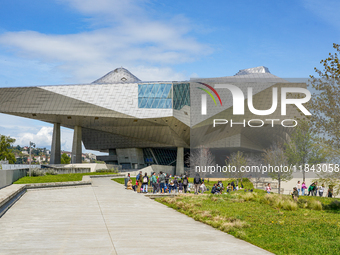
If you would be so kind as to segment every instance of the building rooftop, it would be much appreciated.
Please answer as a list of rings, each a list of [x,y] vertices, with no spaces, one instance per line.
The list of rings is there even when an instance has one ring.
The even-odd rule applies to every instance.
[[[141,81],[140,79],[139,79],[126,69],[122,67],[121,68],[117,68],[109,73],[91,83],[94,84],[103,84],[122,83],[137,83]]]

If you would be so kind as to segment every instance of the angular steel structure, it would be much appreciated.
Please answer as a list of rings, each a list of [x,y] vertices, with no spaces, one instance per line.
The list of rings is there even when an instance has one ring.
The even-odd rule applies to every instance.
[[[60,126],[75,129],[74,133],[72,162],[81,163],[81,141],[87,149],[108,152],[108,156],[101,156],[101,159],[108,163],[121,165],[125,168],[140,168],[150,164],[176,165],[176,173],[184,173],[184,157],[190,148],[190,127],[198,128],[196,134],[207,134],[211,146],[215,148],[228,147],[232,149],[243,148],[251,150],[260,151],[270,143],[268,133],[275,133],[279,136],[285,136],[283,132],[268,128],[256,131],[247,129],[236,129],[229,132],[221,128],[214,130],[204,123],[211,122],[211,117],[207,118],[199,114],[200,105],[191,105],[198,104],[202,91],[194,89],[202,82],[211,84],[222,83],[234,83],[245,87],[256,78],[263,78],[271,82],[256,87],[254,91],[256,98],[255,103],[267,108],[267,103],[263,99],[271,96],[269,89],[278,83],[288,83],[269,73],[268,69],[263,67],[241,70],[237,75],[228,77],[204,79],[193,79],[189,81],[177,82],[145,82],[140,80],[124,68],[118,68],[90,84],[4,88],[0,88],[0,112],[7,114],[39,120],[54,124],[51,163],[60,163]],[[222,116],[232,109],[232,99],[221,108],[211,108],[215,117]],[[228,92],[224,91],[221,96],[228,98]],[[291,110],[290,115],[295,115],[296,111]],[[274,112],[273,118],[277,118]],[[208,106],[213,103],[209,101]]]

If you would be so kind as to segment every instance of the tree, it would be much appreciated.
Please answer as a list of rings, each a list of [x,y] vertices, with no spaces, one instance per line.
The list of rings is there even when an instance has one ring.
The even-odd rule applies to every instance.
[[[253,179],[255,183],[255,187],[257,190],[259,182],[260,183],[264,183],[263,174],[260,170],[260,168],[263,164],[263,159],[261,155],[259,154],[253,154],[247,157],[248,165],[255,168],[253,169],[256,171],[251,171],[251,173],[250,177],[253,178]]]
[[[239,170],[241,170],[241,166],[246,166],[248,162],[247,163],[247,159],[241,151],[237,151],[237,153],[232,153],[227,163],[228,165],[228,162],[230,166],[235,166],[236,168],[236,172],[230,172],[232,173],[227,172],[227,175],[233,174],[232,175],[237,178],[237,179],[236,181],[238,186],[238,179],[242,179],[241,180],[241,183],[246,174],[242,171]]]
[[[71,158],[65,153],[64,152],[61,156],[61,164],[70,164],[71,160]]]
[[[195,149],[191,149],[190,155],[187,159],[186,162],[189,166],[190,164],[190,169],[191,173],[195,173],[196,169],[196,165],[200,167],[200,177],[204,178],[209,171],[208,168],[210,166],[214,166],[215,164],[215,158],[213,154],[211,153],[210,149],[203,146],[199,146],[201,147]]]
[[[308,107],[312,114],[311,119],[314,131],[324,138],[324,140],[336,150],[340,150],[340,88],[339,84],[340,72],[340,64],[338,56],[340,52],[340,45],[334,43],[333,48],[337,51],[333,54],[329,53],[329,57],[319,62],[323,65],[323,70],[313,68],[320,78],[317,78],[311,74],[311,85],[316,91],[309,102]]]
[[[301,120],[290,137],[290,141],[287,143],[285,143],[285,154],[287,158],[289,164],[296,165],[302,165],[303,181],[305,181],[305,165],[316,164],[323,162],[325,160],[327,153],[325,149],[320,145],[320,140],[317,144],[318,139],[312,132],[310,127],[310,123],[306,120]]]
[[[281,191],[281,182],[284,181],[288,181],[292,179],[292,174],[291,169],[287,166],[288,161],[284,151],[283,147],[278,144],[274,143],[271,147],[265,150],[264,151],[263,155],[263,159],[268,168],[268,176],[275,180],[278,180],[279,187],[278,190],[279,195]]]
[[[324,184],[329,187],[332,187],[333,189],[334,195],[338,195],[340,192],[340,176],[339,172],[335,172],[335,171],[333,172],[326,172],[318,174],[317,173],[318,179],[318,183],[323,184]]]
[[[14,164],[16,160],[14,153],[12,153],[12,151],[10,148],[12,144],[16,141],[15,139],[8,136],[2,135],[0,135],[0,160],[4,160],[6,159],[8,160],[10,164]]]

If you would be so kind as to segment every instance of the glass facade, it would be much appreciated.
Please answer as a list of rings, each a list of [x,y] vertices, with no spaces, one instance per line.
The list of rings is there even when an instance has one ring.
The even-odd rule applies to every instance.
[[[179,83],[173,85],[173,91],[174,95],[173,102],[173,109],[177,110],[181,110],[185,105],[190,106],[190,84],[188,83]]]
[[[152,108],[171,109],[172,107],[172,84],[170,83],[166,83],[162,84],[139,84],[138,87],[138,107],[141,108]]]
[[[167,165],[176,166],[177,154],[177,148],[170,148],[166,149],[158,148],[144,148],[143,150],[144,160],[146,165],[158,164],[161,165]],[[184,149],[184,165],[185,167],[189,167],[188,162],[188,158],[190,155],[190,149]]]
[[[147,149],[143,149],[144,159],[146,164],[149,165],[153,164],[166,165],[171,165],[175,166],[176,164],[177,150],[175,149],[170,149],[152,148],[145,148]]]

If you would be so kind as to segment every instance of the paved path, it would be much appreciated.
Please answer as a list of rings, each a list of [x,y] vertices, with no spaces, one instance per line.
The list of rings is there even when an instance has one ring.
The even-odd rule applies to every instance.
[[[0,220],[0,254],[138,254],[271,254],[259,248],[190,218],[161,204],[134,192],[125,190],[123,186],[106,178],[94,178],[92,186],[29,190]]]

